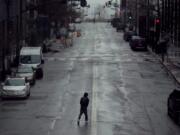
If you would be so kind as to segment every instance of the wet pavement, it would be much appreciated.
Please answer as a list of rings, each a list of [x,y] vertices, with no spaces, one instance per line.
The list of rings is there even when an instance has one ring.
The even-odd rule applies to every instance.
[[[42,80],[38,80],[35,86],[31,88],[31,97],[27,100],[6,100],[0,101],[0,135],[172,135],[179,135],[180,131],[180,127],[175,124],[167,115],[167,98],[169,94],[175,86],[174,80],[167,74],[166,70],[159,60],[154,57],[150,52],[135,52],[131,50],[127,42],[123,42],[122,33],[118,33],[107,23],[82,23],[82,37],[74,39],[74,46],[69,48],[62,49],[58,52],[45,54],[44,77]],[[77,117],[79,113],[79,99],[86,90],[89,94],[90,102],[89,111],[89,123],[86,124],[83,117],[78,127],[77,122]]]
[[[157,58],[164,67],[169,75],[172,76],[172,77],[174,80],[176,84],[176,86],[178,86],[179,88],[180,82],[180,69],[179,60],[179,56],[172,56],[172,54],[168,54],[168,58],[166,55],[165,60],[163,63],[161,56],[162,55],[159,55],[154,52],[153,52],[151,48],[148,48],[148,49],[153,55],[153,56]]]

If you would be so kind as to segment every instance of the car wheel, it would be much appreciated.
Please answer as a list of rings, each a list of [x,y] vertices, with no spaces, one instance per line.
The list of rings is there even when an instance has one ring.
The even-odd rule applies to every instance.
[[[37,79],[39,79],[43,78],[43,71],[41,70],[40,69],[38,73],[37,71],[37,77],[36,75]]]
[[[29,98],[30,96],[30,92],[29,92],[26,98]]]
[[[135,51],[135,48],[133,47],[130,48],[134,51]]]
[[[40,76],[40,78],[43,78],[43,71]]]
[[[1,97],[2,102],[3,100],[7,100],[5,99],[7,98]]]
[[[167,112],[168,116],[171,117],[169,108],[168,107]]]
[[[179,126],[180,124],[180,115],[178,115],[175,120],[175,121]]]
[[[145,46],[144,51],[148,51],[147,46],[146,48]]]
[[[34,77],[32,85],[35,85],[36,81]]]

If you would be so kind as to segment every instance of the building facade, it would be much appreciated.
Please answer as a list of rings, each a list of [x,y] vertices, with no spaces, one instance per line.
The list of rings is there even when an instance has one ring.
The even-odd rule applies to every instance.
[[[170,33],[170,36],[171,34],[173,44],[177,47],[180,47],[180,1],[178,0],[160,0],[160,8],[161,24],[161,32]]]
[[[7,73],[9,71],[10,67],[20,48],[20,42],[25,38],[23,37],[25,34],[25,24],[26,26],[25,19],[25,15],[24,11],[26,10],[26,1],[24,0],[0,0],[0,51],[0,73],[1,77],[0,79],[3,79],[6,72]]]
[[[155,21],[158,17],[160,20],[160,30],[159,37],[156,34],[156,37],[154,37],[156,41],[159,40],[160,36],[161,37],[164,35],[161,33],[170,33],[174,45],[178,47],[180,47],[180,1],[178,0],[122,0],[121,3],[121,10],[126,13],[125,14],[126,17],[125,18],[127,24],[128,20],[129,13],[132,17],[132,21],[136,28],[138,34],[143,35],[146,37],[150,37],[150,33],[157,33]],[[140,29],[141,27],[142,29],[142,30]],[[145,31],[144,32],[144,33],[141,32]]]

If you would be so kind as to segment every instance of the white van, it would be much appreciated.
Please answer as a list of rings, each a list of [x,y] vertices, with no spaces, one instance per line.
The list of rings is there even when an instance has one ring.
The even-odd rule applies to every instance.
[[[20,57],[19,62],[20,66],[30,66],[36,70],[36,77],[38,78],[42,78],[43,76],[43,68],[42,64],[44,64],[43,54],[42,52],[42,48],[40,47],[22,47],[21,51],[20,52]]]

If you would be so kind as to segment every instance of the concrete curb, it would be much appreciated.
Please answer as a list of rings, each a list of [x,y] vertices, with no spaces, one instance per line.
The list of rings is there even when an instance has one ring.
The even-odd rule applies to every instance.
[[[180,81],[178,80],[176,76],[171,70],[172,69],[169,69],[167,65],[164,63],[162,61],[160,57],[152,51],[152,49],[148,47],[148,51],[158,59],[160,63],[164,66],[167,72],[174,80],[178,85],[180,85]],[[170,64],[173,66],[174,66],[172,63]]]
[[[173,76],[172,77],[179,86],[180,84],[180,82],[174,74],[175,73],[171,73],[173,72],[163,63],[162,64],[166,69],[169,75]]]

